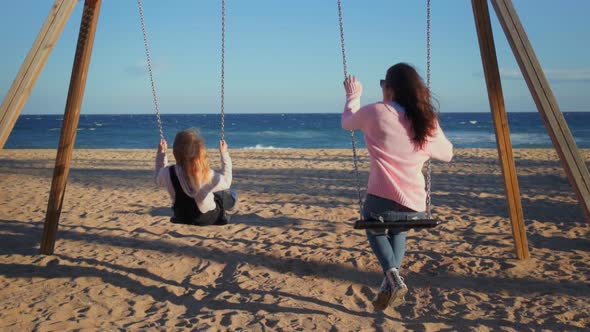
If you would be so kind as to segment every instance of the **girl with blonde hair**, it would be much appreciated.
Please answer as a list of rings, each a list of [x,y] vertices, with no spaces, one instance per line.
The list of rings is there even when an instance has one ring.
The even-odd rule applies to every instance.
[[[230,190],[232,179],[232,163],[226,142],[221,139],[219,146],[222,167],[221,171],[214,171],[210,167],[204,139],[193,129],[187,129],[177,133],[173,145],[173,153],[176,161],[175,165],[167,166],[168,162],[166,152],[168,143],[164,140],[160,141],[156,158],[156,181],[159,186],[164,188],[168,191],[173,205],[172,209],[174,214],[170,221],[174,223],[203,226],[212,225],[226,225],[229,221],[226,212],[234,209],[237,199],[237,194],[234,190]]]

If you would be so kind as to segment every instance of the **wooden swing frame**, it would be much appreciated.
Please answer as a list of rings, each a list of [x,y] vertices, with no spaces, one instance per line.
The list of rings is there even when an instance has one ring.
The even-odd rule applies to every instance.
[[[540,114],[566,173],[588,222],[590,225],[590,176],[552,91],[511,0],[490,0]],[[102,0],[85,0],[59,143],[40,248],[41,254],[53,255],[57,232],[72,155],[99,14]],[[495,48],[487,0],[471,0],[491,111],[493,118],[499,156],[504,181],[509,214],[517,257],[523,259],[530,256],[528,246],[517,177]],[[78,0],[55,0],[48,17],[32,46],[0,108],[0,150],[4,146],[29,95],[53,48]]]

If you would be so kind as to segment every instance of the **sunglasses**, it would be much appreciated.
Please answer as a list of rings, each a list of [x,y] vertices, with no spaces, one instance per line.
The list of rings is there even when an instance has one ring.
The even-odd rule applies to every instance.
[[[386,86],[386,80],[382,79],[380,81],[380,87],[383,88]]]

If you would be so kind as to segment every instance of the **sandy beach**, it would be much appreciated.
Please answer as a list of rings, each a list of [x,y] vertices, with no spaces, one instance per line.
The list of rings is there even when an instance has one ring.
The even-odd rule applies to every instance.
[[[525,331],[529,330],[572,331],[590,329],[590,231],[553,149],[515,150],[531,258],[523,261],[516,260],[497,153],[494,149],[459,149],[451,164],[435,163],[433,168],[434,214],[445,223],[435,229],[409,232],[406,258],[401,269],[409,288],[404,306],[382,312],[372,310],[371,300],[383,277],[362,231],[353,230],[352,224],[358,217],[355,183],[349,150],[233,150],[234,186],[240,193],[239,209],[228,226],[204,228],[170,224],[170,200],[165,192],[156,188],[153,179],[153,150],[75,150],[54,256],[40,256],[38,251],[55,157],[55,150],[0,150],[0,331],[133,330],[240,330],[331,331],[370,330],[401,331],[478,330]],[[362,184],[366,184],[368,161],[366,151],[361,151]],[[211,160],[218,164],[217,151],[210,151]],[[581,151],[590,166],[590,150]]]

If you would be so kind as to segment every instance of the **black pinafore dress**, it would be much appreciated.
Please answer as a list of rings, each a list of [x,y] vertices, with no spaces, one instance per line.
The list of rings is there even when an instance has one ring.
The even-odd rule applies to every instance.
[[[184,192],[181,186],[175,171],[175,166],[169,167],[170,176],[175,192],[175,201],[173,207],[172,207],[174,215],[171,219],[172,223],[192,225],[202,226],[215,225],[223,225],[227,223],[223,209],[220,200],[218,196],[214,195],[216,207],[214,210],[203,213],[199,210],[195,200]]]

